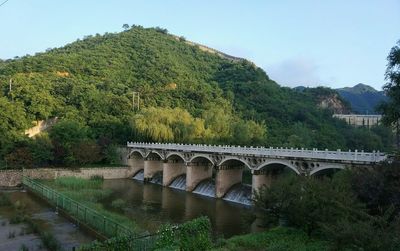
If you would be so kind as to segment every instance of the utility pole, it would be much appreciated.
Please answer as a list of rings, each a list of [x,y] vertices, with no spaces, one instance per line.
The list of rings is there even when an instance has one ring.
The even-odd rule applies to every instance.
[[[137,110],[135,109],[139,110],[140,108],[140,96],[139,92],[132,92],[132,103],[133,111]]]
[[[9,83],[9,96],[10,96],[12,101],[13,101],[12,92],[12,78],[10,78]]]

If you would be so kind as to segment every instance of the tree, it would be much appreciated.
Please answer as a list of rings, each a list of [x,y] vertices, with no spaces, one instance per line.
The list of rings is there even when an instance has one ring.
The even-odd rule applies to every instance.
[[[392,48],[387,58],[388,61],[387,68],[385,75],[385,79],[389,81],[383,86],[383,88],[389,98],[388,102],[380,106],[380,109],[383,113],[383,123],[389,126],[393,126],[394,125],[396,133],[396,144],[398,149],[400,149],[400,39],[397,43],[397,45]]]
[[[129,25],[127,24],[123,24],[122,28],[125,30],[128,30],[129,29]]]

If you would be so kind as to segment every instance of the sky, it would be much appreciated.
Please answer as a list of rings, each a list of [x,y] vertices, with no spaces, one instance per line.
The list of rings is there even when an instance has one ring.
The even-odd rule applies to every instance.
[[[387,62],[386,58],[390,50],[400,38],[400,0],[337,0],[333,1],[313,0],[287,0],[275,1],[253,0],[151,0],[143,1],[67,0],[9,0],[0,7],[0,59],[7,59],[43,51],[49,48],[59,47],[91,34],[122,31],[122,25],[126,23],[152,27],[159,26],[167,29],[171,33],[222,51],[231,55],[246,58],[265,70],[270,77],[281,85],[292,87],[301,85],[310,87],[325,86],[336,88],[362,83],[370,85],[379,90],[385,82],[384,77]]]

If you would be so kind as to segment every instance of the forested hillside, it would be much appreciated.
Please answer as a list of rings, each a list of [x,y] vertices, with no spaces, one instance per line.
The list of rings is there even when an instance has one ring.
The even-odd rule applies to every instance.
[[[100,154],[107,152],[108,146],[114,144],[123,144],[128,140],[255,145],[341,149],[355,148],[369,150],[375,149],[386,150],[391,147],[390,134],[385,128],[375,128],[371,130],[351,128],[341,121],[331,118],[331,111],[317,107],[313,94],[297,92],[289,88],[283,88],[270,79],[262,69],[245,60],[232,60],[200,50],[197,46],[190,45],[184,39],[169,35],[165,29],[133,26],[123,32],[89,36],[60,48],[50,49],[45,52],[0,62],[0,81],[1,85],[0,102],[0,159],[16,160],[18,154],[31,153],[33,163],[41,163],[46,159],[55,164],[72,163],[84,159],[75,148],[94,149]],[[22,131],[31,126],[32,121],[48,118],[58,116],[60,121],[49,134],[34,140],[27,140]],[[132,95],[134,91],[140,93],[140,110],[132,110]],[[46,146],[48,156],[37,156],[37,145]],[[9,87],[10,78],[12,83],[11,93]]]
[[[351,104],[352,109],[354,113],[363,114],[378,114],[377,106],[383,102],[387,102],[388,98],[385,95],[383,91],[378,91],[370,86],[361,84],[354,85],[356,86],[337,89],[338,93],[346,100]]]

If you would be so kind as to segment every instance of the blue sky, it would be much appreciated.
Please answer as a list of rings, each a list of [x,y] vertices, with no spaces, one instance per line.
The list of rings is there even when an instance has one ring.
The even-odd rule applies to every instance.
[[[305,1],[207,0],[198,1],[168,0],[149,1],[59,0],[10,0],[0,7],[0,58],[6,59],[42,51],[52,47],[58,47],[89,34],[121,31],[122,23],[139,24],[146,27],[157,26],[167,28],[169,32],[220,50],[229,54],[246,58],[263,68],[272,79],[285,86],[314,86],[321,85],[333,87],[351,86],[361,82],[380,89],[384,82],[387,55],[390,49],[400,38],[400,0],[365,0]]]

